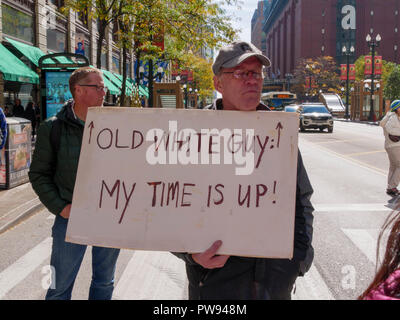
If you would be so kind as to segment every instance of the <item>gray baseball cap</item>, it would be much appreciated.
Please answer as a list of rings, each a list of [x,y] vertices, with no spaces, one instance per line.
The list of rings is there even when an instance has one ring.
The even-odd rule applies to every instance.
[[[245,42],[235,42],[228,46],[221,48],[217,57],[212,67],[213,72],[216,76],[218,74],[221,68],[231,68],[235,67],[240,64],[247,59],[254,56],[257,57],[264,66],[268,67],[271,65],[270,61],[267,57],[263,55],[261,51],[251,43]]]

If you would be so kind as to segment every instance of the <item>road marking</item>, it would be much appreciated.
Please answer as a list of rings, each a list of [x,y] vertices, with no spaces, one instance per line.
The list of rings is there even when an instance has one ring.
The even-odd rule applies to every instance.
[[[384,150],[378,150],[374,151],[364,152],[357,153],[347,154],[344,156],[350,157],[355,156],[366,155],[370,154],[383,153],[387,151]]]
[[[184,261],[171,254],[170,252],[150,251],[135,251],[117,284],[113,294],[113,299],[122,300],[155,300],[159,299],[166,300],[176,300],[187,299],[187,279]]]
[[[51,252],[52,238],[48,237],[31,250],[26,254],[20,258],[14,263],[0,273],[0,300],[13,288],[20,282],[23,280],[34,270],[46,259],[50,256]]]
[[[341,229],[345,234],[362,252],[375,267],[376,261],[376,255],[377,241],[367,230],[363,229]]]
[[[382,203],[363,203],[361,204],[313,204],[316,213],[317,212],[335,212],[358,211],[362,211],[366,212],[377,211],[391,211],[394,209],[389,208]]]
[[[330,154],[331,154],[346,161],[355,163],[362,167],[371,171],[382,175],[386,177],[387,177],[387,171],[381,169],[354,159],[345,155],[343,155],[329,149],[308,141],[304,140],[300,144],[310,145],[315,148],[319,149],[324,152]]]
[[[360,141],[364,141],[365,143],[365,139],[349,139],[345,140],[337,140],[333,141],[317,142],[313,142],[318,145],[325,144],[340,143],[351,142]]]
[[[312,265],[309,271],[302,277],[297,278],[296,283],[296,289],[294,295],[292,292],[292,300],[335,300],[331,292],[316,267]]]

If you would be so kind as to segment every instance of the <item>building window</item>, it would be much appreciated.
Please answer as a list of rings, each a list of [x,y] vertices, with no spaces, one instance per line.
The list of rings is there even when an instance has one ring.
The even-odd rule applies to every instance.
[[[19,11],[9,6],[2,4],[2,22],[3,34],[11,36],[23,40],[32,44],[36,43],[35,42],[34,37],[34,20],[33,16],[27,14]]]
[[[398,32],[398,28],[396,26],[394,30],[396,34]]]
[[[55,9],[59,9],[64,6],[64,0],[47,0],[46,3],[46,4]]]
[[[66,33],[60,31],[56,29],[47,29],[47,46],[48,50],[55,52],[66,52]]]
[[[371,14],[372,17],[374,15],[374,11],[372,9],[370,14]]]
[[[112,60],[112,71],[119,74],[120,72],[120,61],[119,57],[113,55]]]
[[[321,31],[323,35],[324,33],[325,35],[325,29],[323,27]]]

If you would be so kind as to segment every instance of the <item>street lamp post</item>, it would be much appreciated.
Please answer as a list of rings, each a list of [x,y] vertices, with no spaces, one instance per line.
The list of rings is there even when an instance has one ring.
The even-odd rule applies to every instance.
[[[147,78],[148,81],[149,98],[149,102],[148,105],[150,108],[153,107],[153,80],[159,78],[159,81],[161,81],[162,71],[163,73],[163,69],[162,67],[158,67],[156,75],[153,75],[153,62],[150,58],[149,63],[149,73],[148,77],[144,76],[144,71],[145,71],[143,66],[140,66],[139,70],[140,78],[142,79]]]
[[[374,90],[375,92],[374,85],[375,65],[375,49],[378,47],[381,40],[381,36],[378,34],[375,39],[376,40],[372,40],[371,36],[368,34],[366,38],[367,43],[372,53],[372,72],[371,77],[370,98],[370,110],[369,119],[370,121],[374,121],[375,116],[374,109],[374,105],[373,101],[374,95]]]
[[[346,54],[346,64],[347,68],[346,83],[346,104],[345,115],[345,119],[349,119],[349,63],[350,55],[354,55],[353,54],[355,50],[353,46],[351,46],[349,52],[348,51],[345,45],[344,47],[343,45],[342,52],[345,56]]]

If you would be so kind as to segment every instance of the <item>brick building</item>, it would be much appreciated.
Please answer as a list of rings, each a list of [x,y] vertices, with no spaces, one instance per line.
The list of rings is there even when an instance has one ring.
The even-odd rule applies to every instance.
[[[263,31],[265,35],[265,47],[263,51],[271,60],[270,76],[273,75],[283,79],[286,73],[293,73],[298,61],[303,58],[314,58],[320,56],[333,56],[339,64],[345,61],[342,51],[343,46],[354,46],[355,53],[350,62],[354,61],[358,56],[368,54],[369,48],[365,39],[369,33],[374,39],[378,33],[382,38],[381,44],[378,50],[379,55],[382,55],[384,60],[400,63],[400,0],[271,0],[268,6],[265,5]],[[254,28],[255,33],[259,30]],[[254,39],[258,38],[254,34]]]

